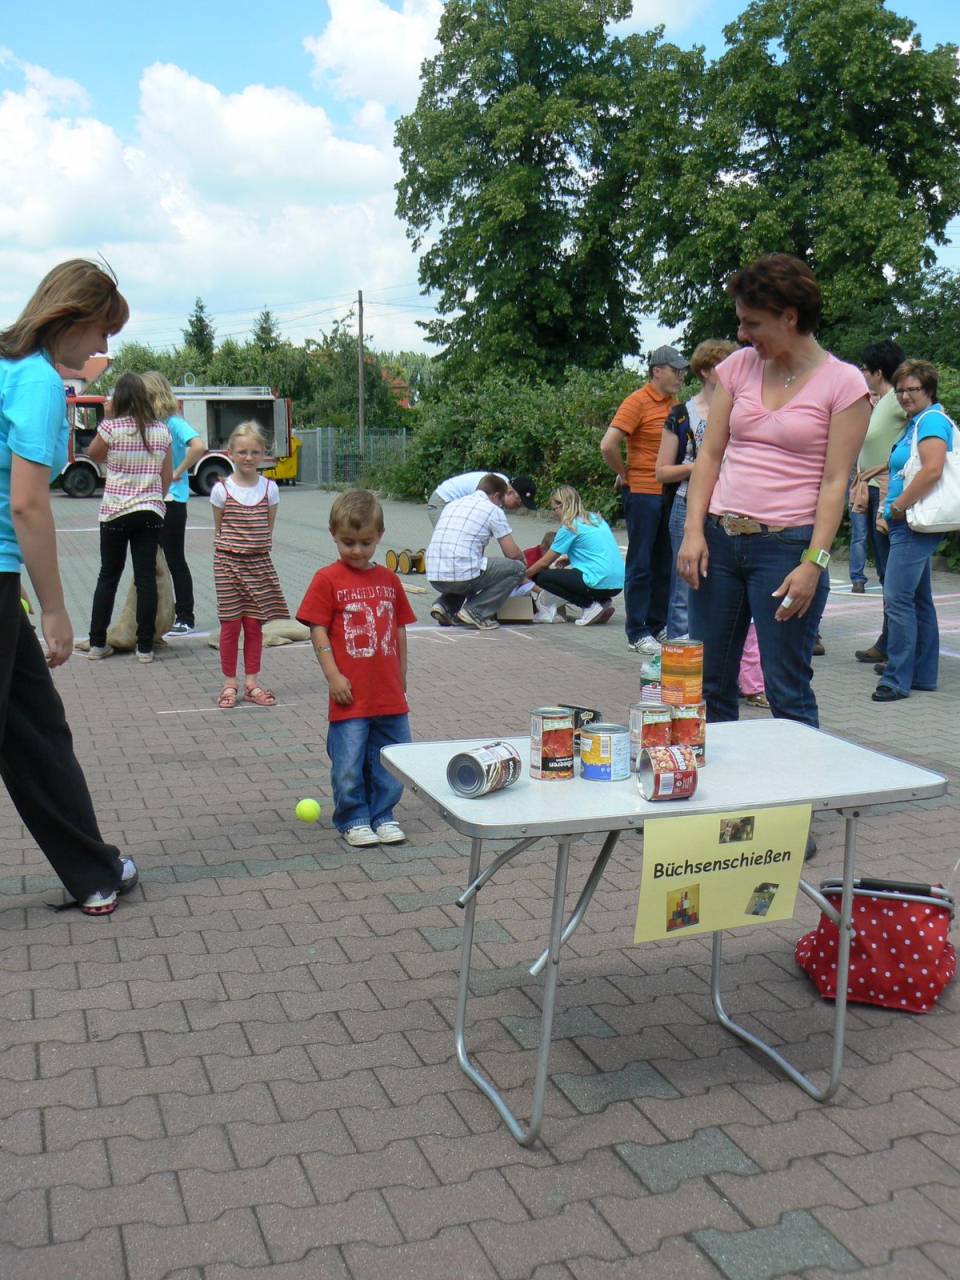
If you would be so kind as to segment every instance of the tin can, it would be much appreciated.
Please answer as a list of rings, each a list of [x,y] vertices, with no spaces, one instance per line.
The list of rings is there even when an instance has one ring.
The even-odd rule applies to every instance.
[[[661,680],[663,701],[671,705],[687,705],[700,702],[703,697],[703,646],[701,641],[681,640],[671,640],[664,643],[661,649]]]
[[[584,726],[593,724],[602,720],[602,714],[600,710],[569,704],[564,704],[564,708],[573,713],[574,727],[574,748],[575,754],[579,754],[581,732]]]
[[[630,772],[630,731],[626,725],[595,723],[583,728],[580,733],[581,777],[590,780],[613,781],[626,779]]]
[[[538,708],[531,715],[530,756],[530,775],[541,780],[563,780],[572,779],[574,775],[574,713],[569,707],[557,706]]]
[[[629,719],[631,768],[635,770],[638,756],[644,747],[671,746],[672,734],[672,719],[671,708],[664,704],[644,701],[630,707]]]
[[[643,703],[652,703],[661,704],[663,701],[661,684],[659,680],[653,681],[646,681],[641,677],[640,700]]]
[[[447,765],[447,781],[452,790],[466,797],[479,797],[512,785],[520,776],[522,765],[520,754],[509,742],[495,741],[453,756]]]
[[[696,791],[698,776],[697,764],[692,748],[685,746],[643,748],[638,759],[638,784],[643,798],[650,801],[689,799]]]
[[[687,705],[672,707],[672,732],[671,745],[691,746],[697,759],[698,768],[705,764],[706,721],[706,702],[700,702]]]

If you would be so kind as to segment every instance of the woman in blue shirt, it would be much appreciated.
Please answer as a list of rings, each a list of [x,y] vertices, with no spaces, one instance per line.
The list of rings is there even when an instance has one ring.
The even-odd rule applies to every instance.
[[[526,577],[535,581],[541,592],[536,617],[538,621],[554,622],[558,608],[566,602],[579,606],[583,612],[576,625],[589,625],[607,622],[614,612],[612,598],[624,588],[624,559],[609,526],[598,513],[587,513],[577,490],[569,486],[561,486],[551,493],[551,511],[560,524],[549,550],[528,568]],[[552,567],[563,556],[569,567]]]
[[[906,518],[906,511],[935,487],[941,477],[947,452],[953,441],[953,424],[937,402],[938,378],[936,367],[925,361],[907,360],[896,369],[892,380],[897,399],[909,417],[904,431],[891,450],[889,466],[890,480],[883,515],[889,530],[889,555],[883,586],[885,612],[888,626],[887,661],[875,668],[881,679],[871,699],[876,702],[892,702],[908,697],[911,690],[933,691],[938,684],[939,634],[931,582],[931,559],[943,535],[912,532]],[[915,434],[921,468],[905,487],[903,470],[909,458]]]
[[[73,633],[63,600],[49,487],[67,461],[66,390],[53,362],[80,369],[91,355],[107,351],[108,337],[123,328],[129,310],[113,278],[94,263],[73,259],[48,272],[16,322],[0,331],[0,773],[22,820],[70,894],[88,915],[109,915],[117,906],[117,895],[132,889],[138,877],[135,863],[102,840],[84,775],[76,758],[63,707],[48,670],[67,661],[73,649]],[[20,574],[25,567],[39,605],[44,653],[21,605]]]

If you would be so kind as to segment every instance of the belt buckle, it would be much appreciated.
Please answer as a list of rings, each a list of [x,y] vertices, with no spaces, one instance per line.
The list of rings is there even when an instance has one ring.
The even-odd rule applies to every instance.
[[[720,519],[721,526],[728,535],[733,536],[761,532],[761,524],[753,518],[730,514],[723,514]]]

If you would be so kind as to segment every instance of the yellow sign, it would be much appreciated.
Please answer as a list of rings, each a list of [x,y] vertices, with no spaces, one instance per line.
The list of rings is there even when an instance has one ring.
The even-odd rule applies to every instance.
[[[683,934],[704,933],[793,917],[811,818],[810,804],[646,821],[644,825],[643,865],[634,940],[638,942]]]

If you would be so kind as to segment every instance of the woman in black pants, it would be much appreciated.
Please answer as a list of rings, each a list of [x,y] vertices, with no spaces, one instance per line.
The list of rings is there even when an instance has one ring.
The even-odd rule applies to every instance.
[[[103,420],[86,454],[97,463],[106,461],[107,475],[99,516],[101,568],[93,599],[89,636],[89,659],[102,659],[114,653],[106,640],[116,592],[130,546],[136,589],[137,659],[142,663],[152,663],[157,607],[156,561],[165,512],[164,496],[171,483],[170,434],[165,424],[157,421],[146,386],[139,374],[127,373],[120,376],[112,395],[113,418]]]
[[[586,512],[579,491],[569,486],[560,486],[551,493],[551,509],[560,526],[548,550],[528,568],[526,576],[539,586],[535,621],[554,623],[558,612],[568,602],[582,609],[581,617],[576,620],[578,625],[589,625],[607,622],[614,612],[613,598],[624,588],[624,559],[609,526],[599,514]]]
[[[67,462],[66,391],[53,361],[79,369],[91,355],[107,350],[108,337],[122,329],[129,310],[113,279],[96,264],[74,259],[48,272],[18,319],[0,332],[0,773],[21,818],[72,897],[87,915],[109,915],[116,907],[118,894],[131,890],[138,879],[135,863],[102,840],[84,775],[74,753],[71,734],[49,669],[62,665],[72,653],[73,635],[60,581],[49,485]],[[45,654],[21,604],[20,573],[26,568],[39,606]]]

